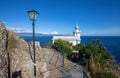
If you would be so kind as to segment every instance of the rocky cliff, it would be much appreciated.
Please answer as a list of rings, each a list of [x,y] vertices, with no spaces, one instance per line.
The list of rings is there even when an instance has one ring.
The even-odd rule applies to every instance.
[[[23,39],[19,38],[17,34],[11,31],[7,30],[6,30],[5,26],[1,23],[0,24],[0,78],[34,78],[33,58],[32,43],[32,42],[29,43],[27,42]],[[48,72],[41,75],[40,76],[40,72],[41,74],[42,72],[47,70],[47,65],[45,61],[44,63],[44,56],[42,52],[41,54],[41,49],[39,43],[37,42],[35,42],[36,54],[36,60],[37,70],[37,74],[38,78],[47,78],[49,73]]]
[[[5,27],[1,22],[0,24],[0,78],[8,78],[8,59],[7,46],[6,48],[7,44],[7,31]]]

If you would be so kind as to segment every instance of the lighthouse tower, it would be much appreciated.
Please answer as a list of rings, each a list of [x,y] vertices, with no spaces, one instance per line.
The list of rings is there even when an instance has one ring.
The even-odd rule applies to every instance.
[[[80,44],[81,41],[79,28],[77,24],[75,27],[75,32],[74,30],[73,35],[76,39],[76,42],[75,40],[74,45]]]
[[[73,32],[73,36],[79,37],[80,39],[80,33],[78,25],[75,26],[75,31]]]

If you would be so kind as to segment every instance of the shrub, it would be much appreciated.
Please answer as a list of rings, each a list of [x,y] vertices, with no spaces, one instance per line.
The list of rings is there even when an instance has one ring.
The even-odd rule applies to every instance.
[[[88,65],[89,69],[88,67],[90,74],[91,72],[91,76],[94,78],[118,78],[114,75],[116,74],[112,72],[108,72],[108,71],[104,69],[110,69],[108,67],[112,64],[114,60],[113,56],[108,53],[105,47],[101,41],[99,40],[94,40],[94,41],[86,46],[84,46],[81,44],[74,46],[73,45],[73,49],[78,50],[79,50],[79,54],[81,54],[82,56],[82,58],[84,58],[88,60],[89,60],[89,65],[88,63],[89,67]],[[83,55],[84,53],[85,55],[84,57]]]
[[[55,40],[54,45],[58,51],[62,54],[63,51],[64,53],[64,55],[69,58],[72,52],[72,47],[71,49],[72,44],[67,41],[59,39],[57,40]]]
[[[8,37],[7,46],[7,50],[10,52],[17,46],[18,42],[18,41],[14,36],[13,34],[9,33],[8,32]]]
[[[45,44],[44,47],[45,48],[49,48],[50,49],[52,45],[50,42],[49,42]]]
[[[81,44],[78,44],[74,46],[73,45],[73,49],[79,51],[83,51],[85,48],[85,46]]]
[[[109,71],[110,72],[102,71],[100,72],[96,72],[94,76],[94,78],[117,78],[117,77],[114,73]]]

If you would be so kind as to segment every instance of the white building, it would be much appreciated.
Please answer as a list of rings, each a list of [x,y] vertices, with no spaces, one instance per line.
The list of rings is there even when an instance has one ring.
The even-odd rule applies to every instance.
[[[54,45],[54,41],[58,39],[60,39],[68,41],[74,45],[80,44],[81,38],[80,37],[80,33],[78,25],[75,26],[75,31],[73,32],[73,36],[53,36],[53,40],[52,38],[53,42]]]

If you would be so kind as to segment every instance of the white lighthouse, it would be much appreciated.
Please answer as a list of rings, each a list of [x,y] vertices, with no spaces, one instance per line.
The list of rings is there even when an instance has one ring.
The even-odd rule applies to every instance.
[[[52,38],[53,42],[54,45],[54,41],[58,39],[60,39],[68,41],[71,43],[73,44],[71,45],[75,45],[74,46],[78,44],[80,44],[81,38],[80,37],[80,33],[78,25],[77,26],[76,24],[75,29],[73,33],[73,36],[53,36],[53,40]]]
[[[80,37],[80,33],[78,25],[75,26],[75,31],[73,32],[73,36],[75,36]]]

